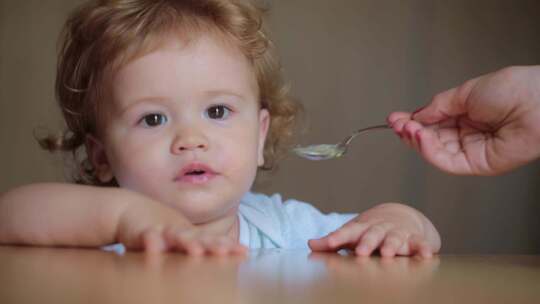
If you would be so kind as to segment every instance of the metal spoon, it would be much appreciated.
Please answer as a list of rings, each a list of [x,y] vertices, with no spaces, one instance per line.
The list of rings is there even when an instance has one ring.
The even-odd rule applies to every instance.
[[[342,157],[347,151],[347,149],[352,140],[358,135],[366,131],[380,129],[387,129],[391,128],[387,125],[377,125],[357,130],[337,144],[329,144],[311,145],[303,147],[299,146],[293,149],[293,152],[299,156],[311,160],[325,160]]]

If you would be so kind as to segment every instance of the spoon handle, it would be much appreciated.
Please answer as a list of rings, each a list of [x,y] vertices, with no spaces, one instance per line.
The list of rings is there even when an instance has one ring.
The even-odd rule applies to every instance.
[[[387,129],[391,128],[387,125],[385,124],[383,125],[377,125],[364,128],[357,130],[344,140],[342,142],[340,145],[342,146],[346,146],[358,135],[366,131],[378,129]]]
[[[360,129],[354,132],[353,135],[355,135],[361,133],[365,131],[377,129],[386,129],[391,128],[386,124],[382,125],[380,125],[372,126]]]

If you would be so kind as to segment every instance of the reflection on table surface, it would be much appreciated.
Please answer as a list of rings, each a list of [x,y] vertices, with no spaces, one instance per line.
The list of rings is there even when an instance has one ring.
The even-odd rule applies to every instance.
[[[188,257],[178,254],[170,254],[155,256],[129,252],[122,256],[98,250],[18,247],[0,247],[0,303],[167,303],[349,303],[353,302],[372,303],[540,303],[540,256],[442,256],[429,260],[414,258],[383,259],[379,257],[364,258],[334,254],[315,254],[305,251],[269,250],[252,251],[246,258]]]

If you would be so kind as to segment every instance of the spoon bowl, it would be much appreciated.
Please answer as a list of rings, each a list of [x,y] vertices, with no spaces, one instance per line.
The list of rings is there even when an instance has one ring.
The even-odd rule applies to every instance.
[[[305,147],[299,146],[294,148],[293,151],[296,155],[306,159],[316,161],[323,160],[327,160],[341,157],[346,154],[348,147],[354,138],[358,135],[366,131],[372,130],[383,129],[387,129],[391,128],[387,125],[377,125],[357,130],[350,135],[345,138],[340,142],[336,144],[324,144],[304,146]]]

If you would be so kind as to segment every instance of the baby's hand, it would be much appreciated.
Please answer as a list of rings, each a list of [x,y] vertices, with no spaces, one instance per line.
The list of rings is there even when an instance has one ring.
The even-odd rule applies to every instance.
[[[370,256],[377,248],[383,257],[393,257],[397,255],[406,256],[418,255],[422,257],[429,258],[440,249],[440,239],[438,233],[431,224],[427,225],[423,222],[427,219],[417,211],[404,205],[389,203],[376,206],[353,219],[337,230],[320,239],[308,241],[310,248],[314,251],[337,251],[341,249],[353,250],[359,256]]]
[[[208,255],[224,256],[229,255],[246,255],[247,249],[236,241],[228,237],[208,234],[197,228],[186,229],[185,227],[181,227],[169,226],[165,227],[161,226],[156,226],[142,231],[138,237],[134,240],[127,240],[124,242],[130,244],[129,246],[125,245],[130,249],[141,249],[151,253],[157,253],[169,251],[174,252],[178,252],[193,256]]]
[[[143,250],[152,253],[156,253],[168,251],[180,252],[189,255],[243,255],[247,253],[247,249],[236,241],[226,236],[211,234],[198,227],[193,225],[177,211],[159,203],[149,200],[144,199],[132,204],[121,214],[117,228],[116,239],[128,249],[135,250]]]

